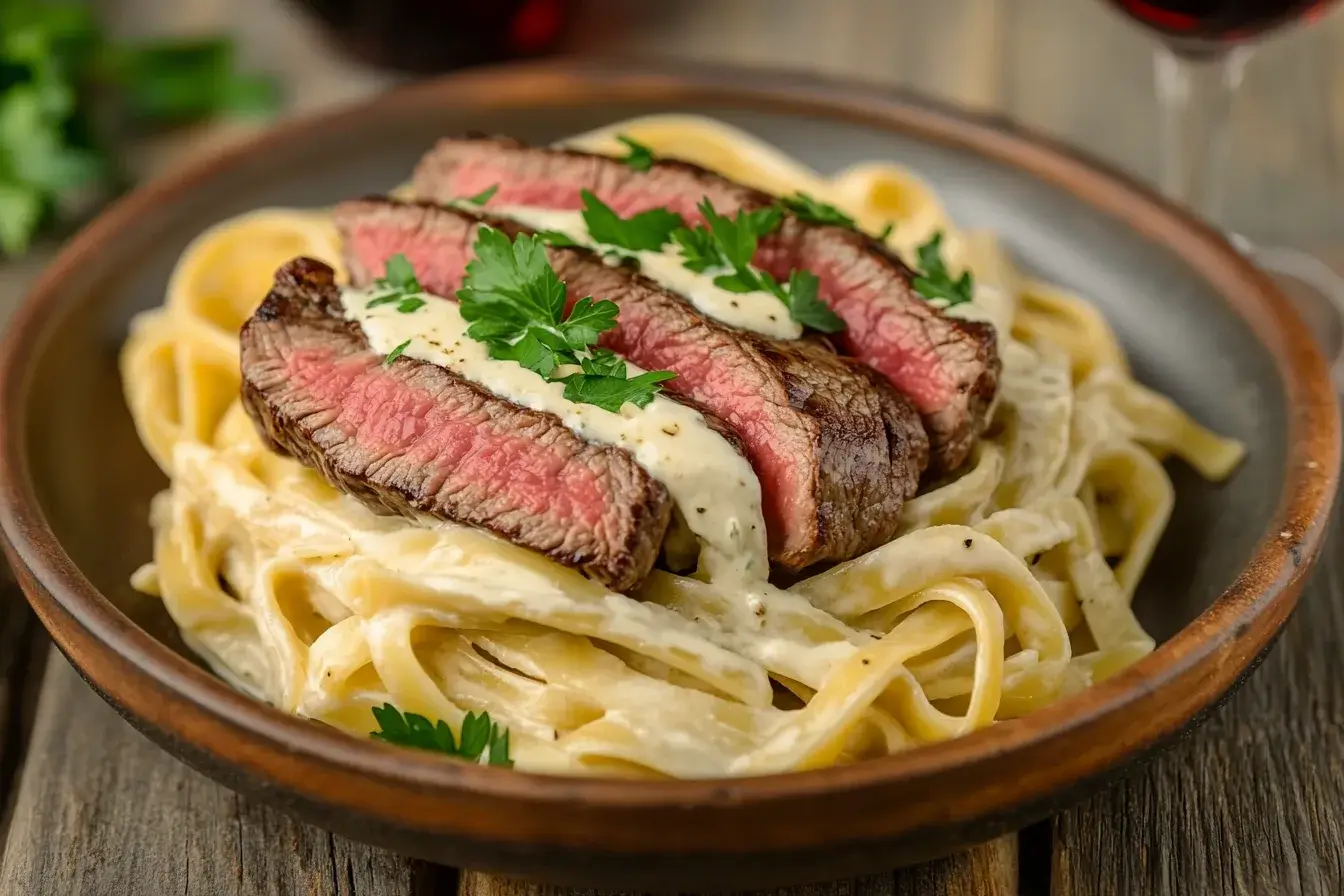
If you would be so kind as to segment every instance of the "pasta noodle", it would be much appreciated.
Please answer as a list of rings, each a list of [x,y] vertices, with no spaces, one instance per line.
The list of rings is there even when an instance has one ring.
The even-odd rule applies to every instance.
[[[884,546],[783,589],[765,586],[749,595],[715,582],[655,571],[635,597],[616,594],[556,563],[476,529],[377,515],[295,461],[267,451],[239,402],[238,329],[267,290],[276,267],[303,254],[340,266],[340,242],[325,212],[269,209],[228,220],[195,239],[172,274],[165,305],[136,319],[120,360],[127,400],[146,448],[172,481],[153,502],[154,556],[133,578],[137,589],[160,596],[189,644],[231,684],[282,709],[366,736],[374,725],[370,710],[385,703],[458,726],[467,712],[484,710],[509,729],[518,767],[556,773],[696,777],[767,773],[858,760],[956,736],[1026,713],[1114,673],[1154,648],[1129,605],[1172,509],[1173,490],[1159,460],[1173,454],[1214,480],[1231,473],[1242,446],[1204,430],[1165,398],[1133,381],[1123,352],[1102,315],[1075,295],[1019,274],[992,234],[958,230],[926,183],[892,163],[863,164],[826,178],[746,134],[707,119],[667,116],[626,121],[570,141],[597,152],[618,152],[617,133],[778,194],[802,190],[845,211],[871,233],[894,223],[887,245],[905,256],[939,230],[950,266],[975,275],[975,305],[954,309],[997,326],[1004,369],[992,427],[960,474],[906,502],[900,536]]]

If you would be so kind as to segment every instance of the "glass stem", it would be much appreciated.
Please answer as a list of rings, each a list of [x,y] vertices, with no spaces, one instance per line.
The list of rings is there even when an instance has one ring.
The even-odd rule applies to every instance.
[[[1223,182],[1222,174],[1229,149],[1229,124],[1232,98],[1240,83],[1251,49],[1245,46],[1218,53],[1190,55],[1162,46],[1155,55],[1155,76],[1158,100],[1162,110],[1161,188],[1168,197],[1216,223],[1222,214]]]

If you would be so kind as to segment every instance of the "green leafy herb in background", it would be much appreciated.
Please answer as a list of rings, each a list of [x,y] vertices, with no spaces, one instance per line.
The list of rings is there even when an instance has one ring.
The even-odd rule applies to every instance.
[[[111,148],[115,138],[154,127],[186,123],[225,113],[254,113],[274,110],[278,98],[274,83],[266,78],[238,73],[231,40],[216,38],[153,42],[132,46],[108,41],[88,4],[16,0],[0,0],[0,253],[22,255],[40,228],[58,222],[74,194],[117,185],[120,172]]]
[[[629,152],[622,160],[626,165],[637,171],[649,171],[655,159],[654,154],[650,148],[625,135],[617,135],[617,139],[628,148]]]
[[[478,763],[512,768],[513,762],[509,755],[509,732],[493,722],[488,713],[467,713],[461,726],[459,738],[455,738],[447,723],[441,720],[433,723],[425,717],[414,713],[403,713],[390,703],[386,703],[381,707],[371,708],[379,729],[369,734],[372,738],[394,745],[432,751]]]
[[[942,231],[938,231],[917,250],[920,269],[912,284],[916,291],[927,300],[945,302],[947,308],[972,301],[973,285],[971,274],[967,271],[954,281],[945,265],[941,252]]]
[[[616,413],[627,400],[643,408],[674,375],[667,371],[649,372],[627,380],[625,364],[611,352],[595,347],[600,334],[615,327],[618,308],[612,301],[582,298],[565,314],[566,290],[548,261],[542,239],[525,233],[514,240],[490,226],[481,226],[473,249],[475,257],[467,266],[462,288],[457,293],[463,318],[471,323],[466,335],[487,345],[492,358],[514,361],[544,377],[565,383],[564,395],[568,400],[592,404]],[[557,378],[553,375],[561,365],[578,366],[581,372]]]

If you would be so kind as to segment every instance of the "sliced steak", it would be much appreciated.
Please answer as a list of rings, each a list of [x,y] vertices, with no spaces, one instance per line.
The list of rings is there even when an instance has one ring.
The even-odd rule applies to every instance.
[[[619,304],[618,326],[602,335],[602,343],[645,369],[670,369],[678,374],[666,387],[729,424],[760,480],[772,561],[795,571],[821,561],[848,559],[894,537],[903,500],[914,493],[929,453],[921,422],[908,401],[870,369],[811,340],[776,341],[730,328],[702,316],[687,302],[627,268],[610,266],[585,249],[548,247],[549,260],[566,286],[570,303],[589,295]],[[334,215],[354,283],[362,285],[381,273],[388,259],[401,252],[410,260],[426,290],[441,295],[455,295],[471,257],[479,219],[465,212],[429,205],[367,199],[339,204]],[[514,235],[524,229],[503,220],[491,222]]]
[[[557,416],[512,404],[438,366],[403,357],[386,366],[355,323],[345,321],[333,270],[320,262],[300,258],[280,268],[270,293],[240,333],[244,405],[270,446],[322,472],[331,484],[373,506],[412,516],[421,513],[486,529],[577,569],[613,589],[627,591],[639,584],[652,566],[670,521],[671,503],[667,490],[622,450],[590,444],[577,437]]]
[[[878,242],[848,228],[809,224],[787,215],[777,235],[762,241],[756,264],[783,280],[792,268],[808,269],[820,278],[820,296],[844,321],[847,329],[835,337],[842,350],[882,372],[920,410],[932,445],[934,466],[942,473],[962,465],[984,425],[1001,370],[992,326],[951,318],[919,296],[912,287],[913,273]],[[617,159],[572,151],[527,146],[507,138],[444,139],[419,162],[412,181],[417,198],[438,202],[473,195],[497,183],[498,188],[488,205],[526,205],[556,209],[581,209],[580,190],[588,189],[624,216],[661,206],[678,212],[693,224],[702,220],[696,206],[705,196],[723,213],[769,205],[775,198],[685,162],[659,161],[646,172],[636,171]]]

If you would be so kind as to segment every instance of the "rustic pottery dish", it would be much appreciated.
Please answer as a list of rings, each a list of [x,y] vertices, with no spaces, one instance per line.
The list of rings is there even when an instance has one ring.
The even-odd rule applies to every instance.
[[[1277,290],[1215,233],[1122,177],[1012,128],[881,91],[793,76],[566,63],[465,74],[408,88],[352,110],[289,124],[247,145],[137,190],[74,238],[18,311],[0,352],[0,517],[10,561],[45,626],[82,675],[140,730],[181,759],[230,786],[346,835],[437,861],[573,884],[635,887],[758,886],[858,873],[931,858],[1035,820],[1077,798],[1200,717],[1253,667],[1287,619],[1318,547],[1337,482],[1340,438],[1335,396],[1308,329]],[[799,774],[723,781],[651,782],[560,779],[455,763],[358,739],[291,717],[236,693],[194,661],[159,603],[132,590],[127,577],[149,553],[148,502],[164,480],[138,442],[122,398],[114,362],[130,316],[161,301],[168,270],[191,236],[229,215],[265,205],[317,206],[395,185],[435,136],[475,129],[543,141],[631,115],[664,111],[704,111],[758,134],[824,172],[860,159],[895,159],[924,175],[944,197],[954,218],[999,231],[1024,268],[1090,296],[1116,326],[1142,380],[1170,395],[1212,427],[1246,442],[1249,458],[1234,478],[1215,488],[1177,466],[1178,510],[1138,597],[1139,619],[1161,642],[1157,651],[1123,673],[1031,716],[943,744],[860,764]]]

